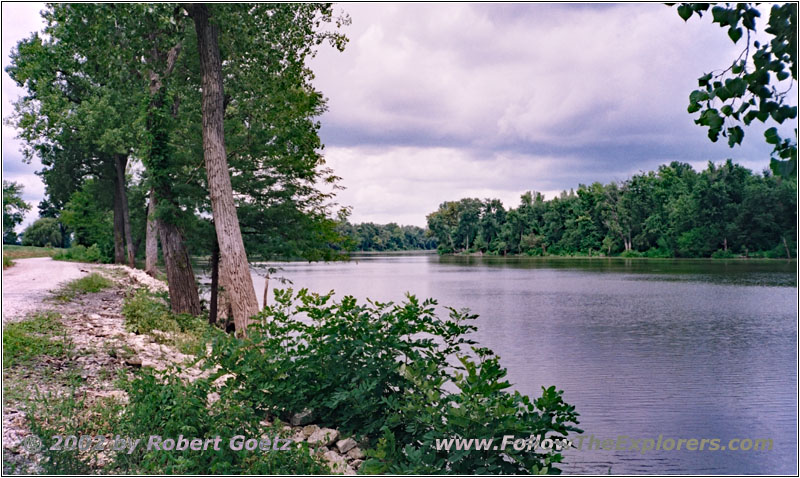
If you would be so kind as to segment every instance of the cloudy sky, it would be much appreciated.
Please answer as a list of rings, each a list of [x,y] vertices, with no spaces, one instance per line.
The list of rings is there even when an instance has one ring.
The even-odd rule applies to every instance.
[[[762,140],[764,127],[747,128],[743,147],[729,149],[725,143],[712,144],[686,111],[688,95],[696,85],[696,78],[712,69],[725,69],[740,52],[723,30],[705,18],[683,22],[674,10],[659,4],[344,4],[336,6],[351,15],[352,24],[344,29],[350,40],[344,53],[324,48],[312,62],[316,85],[329,100],[329,111],[321,118],[327,162],[343,180],[338,202],[352,207],[352,220],[424,225],[426,216],[444,201],[465,197],[500,198],[507,207],[517,206],[520,194],[528,190],[542,191],[548,197],[585,182],[622,180],[672,160],[688,162],[698,168],[730,158],[758,172],[768,166],[770,149]],[[37,204],[45,189],[34,173],[39,164],[23,165],[14,129],[3,125],[3,178],[24,183],[26,200]],[[37,13],[41,5],[3,3],[3,67],[14,44],[42,26]],[[19,91],[3,72],[3,118],[7,118]]]

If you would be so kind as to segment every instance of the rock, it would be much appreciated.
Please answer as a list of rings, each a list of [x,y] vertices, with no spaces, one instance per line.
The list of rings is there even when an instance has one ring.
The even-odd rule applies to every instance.
[[[308,438],[308,443],[313,446],[322,446],[327,447],[334,443],[339,436],[338,430],[331,429],[327,428],[323,428],[316,431],[310,436]]]
[[[321,428],[320,427],[312,424],[313,425],[308,425],[304,427],[303,426],[302,432],[306,438],[312,435],[317,431]]]
[[[296,429],[294,435],[290,438],[293,442],[298,443],[304,441],[306,438],[306,436],[301,429]]]
[[[357,443],[351,438],[348,438],[341,440],[336,443],[336,448],[342,453],[346,453],[350,450],[356,447]]]
[[[347,465],[343,474],[346,475],[355,475],[357,474],[356,470],[349,465]]]
[[[208,402],[209,405],[214,403],[218,401],[220,397],[219,393],[215,392],[210,392],[212,393],[209,393],[207,398]]]
[[[136,356],[133,356],[126,359],[124,362],[130,366],[137,368],[141,368],[142,366],[142,359]]]
[[[350,462],[350,465],[353,469],[358,470],[363,462],[363,460],[359,459],[357,459]]]
[[[352,459],[357,460],[362,460],[365,456],[362,450],[358,447],[354,447],[347,452],[347,456]]]
[[[347,467],[347,463],[343,457],[334,451],[330,450],[324,454],[323,457],[328,463],[329,467],[333,473],[344,473]]]
[[[313,416],[313,411],[306,409],[301,412],[295,414],[291,417],[290,422],[292,426],[301,426],[309,424],[312,420]]]
[[[90,318],[93,320],[101,320],[102,318],[99,314],[93,313],[89,315],[89,319]]]

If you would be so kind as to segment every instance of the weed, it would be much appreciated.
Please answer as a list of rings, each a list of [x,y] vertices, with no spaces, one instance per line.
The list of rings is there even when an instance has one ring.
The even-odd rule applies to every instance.
[[[28,363],[39,356],[66,357],[70,349],[70,345],[65,334],[65,329],[58,314],[53,312],[39,314],[20,322],[11,323],[4,326],[3,331],[3,367],[7,368],[21,364]]]
[[[69,302],[79,295],[89,293],[95,293],[112,286],[114,282],[102,275],[97,273],[92,273],[85,277],[71,281],[55,293],[55,298],[63,302]]]

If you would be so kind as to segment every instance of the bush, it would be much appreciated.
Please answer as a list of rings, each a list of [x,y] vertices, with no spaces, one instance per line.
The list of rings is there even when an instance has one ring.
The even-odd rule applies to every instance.
[[[720,249],[712,253],[711,256],[712,259],[725,259],[734,258],[735,254],[729,250],[724,250]]]
[[[643,256],[643,254],[637,251],[633,250],[627,250],[620,253],[620,257],[627,258],[638,258]]]
[[[53,257],[53,259],[58,260],[78,262],[97,263],[107,263],[111,262],[111,258],[104,255],[96,244],[94,244],[88,248],[82,245],[77,245],[57,253]]]
[[[3,269],[10,267],[14,265],[14,261],[9,258],[10,257],[4,256],[3,257]]]
[[[249,338],[222,337],[215,342],[206,366],[218,367],[214,376],[231,374],[224,387],[229,402],[251,405],[257,413],[285,418],[309,408],[315,421],[378,444],[364,470],[379,473],[490,473],[495,472],[524,473],[535,469],[553,471],[552,464],[562,460],[558,453],[476,451],[471,453],[450,453],[434,449],[436,438],[540,435],[563,437],[570,431],[578,431],[575,408],[564,403],[555,388],[547,389],[541,399],[534,401],[517,393],[507,393],[506,370],[500,367],[498,359],[487,349],[462,350],[473,342],[465,337],[476,328],[467,322],[477,317],[451,308],[447,321],[435,315],[436,302],[430,299],[420,303],[413,295],[401,304],[371,302],[360,304],[351,296],[334,303],[331,295],[309,294],[304,288],[296,295],[291,289],[275,292],[275,304],[265,309],[248,329]],[[402,450],[395,443],[408,444]]]
[[[649,258],[669,258],[673,257],[672,252],[667,249],[658,247],[652,247],[645,252],[642,256]]]
[[[134,379],[123,384],[129,398],[129,403],[120,417],[120,423],[113,429],[122,436],[145,437],[155,434],[176,439],[181,435],[188,438],[222,437],[218,452],[212,449],[201,451],[147,451],[141,445],[131,454],[116,454],[115,471],[127,474],[224,474],[228,475],[239,474],[326,474],[328,469],[312,456],[306,444],[301,447],[293,445],[288,451],[230,450],[229,439],[239,434],[251,438],[287,436],[277,425],[268,430],[259,422],[263,419],[247,401],[231,401],[227,394],[230,390],[220,390],[221,398],[209,406],[208,396],[218,391],[209,380],[203,379],[187,382],[180,378],[176,369],[159,372],[145,370]]]

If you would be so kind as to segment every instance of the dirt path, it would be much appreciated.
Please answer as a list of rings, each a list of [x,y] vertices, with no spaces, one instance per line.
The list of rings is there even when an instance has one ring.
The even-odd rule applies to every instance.
[[[2,292],[2,322],[19,319],[42,308],[44,299],[48,297],[51,291],[58,289],[64,283],[87,275],[92,269],[92,265],[61,261],[55,261],[48,257],[39,258],[15,259],[15,265],[3,271]]]

